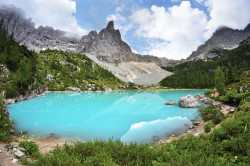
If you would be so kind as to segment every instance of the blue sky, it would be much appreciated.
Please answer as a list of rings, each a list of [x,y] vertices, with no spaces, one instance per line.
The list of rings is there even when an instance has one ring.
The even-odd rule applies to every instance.
[[[188,57],[197,47],[206,41],[219,26],[226,26],[239,29],[243,29],[250,21],[250,4],[249,0],[161,0],[73,0],[0,0],[0,3],[11,4],[24,10],[28,18],[32,18],[36,25],[51,26],[55,28],[76,33],[81,36],[86,34],[93,29],[99,31],[106,26],[107,22],[111,20],[115,21],[115,27],[121,31],[122,37],[132,48],[133,51],[143,54],[148,54],[171,59],[179,59]]]

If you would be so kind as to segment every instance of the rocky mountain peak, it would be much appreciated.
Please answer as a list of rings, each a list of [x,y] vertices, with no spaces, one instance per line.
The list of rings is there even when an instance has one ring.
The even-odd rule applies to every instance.
[[[115,22],[112,21],[108,22],[108,23],[106,27],[107,31],[108,30],[114,31],[114,23]]]
[[[111,21],[107,24],[106,28],[102,29],[97,35],[97,31],[92,31],[87,35],[83,36],[77,48],[77,52],[88,53],[90,53],[96,55],[99,60],[108,62],[109,63],[116,63],[125,62],[131,60],[131,56],[133,56],[132,50],[128,44],[122,40],[121,35],[119,30],[115,30],[114,27],[114,23],[115,22]]]
[[[97,31],[95,30],[91,30],[88,35],[91,36],[97,36]]]
[[[210,39],[209,39],[202,45],[198,47],[196,51],[192,52],[192,53],[187,59],[187,60],[204,59],[209,59],[214,57],[217,56],[210,52],[211,50],[216,49],[231,49],[235,48],[239,46],[240,42],[246,39],[250,36],[250,24],[247,25],[245,29],[242,30],[234,29],[227,27],[223,26],[218,28],[213,34]]]
[[[250,31],[250,22],[245,28],[244,30],[246,31]]]
[[[98,64],[112,72],[116,76],[122,80],[127,82],[129,81],[138,84],[149,85],[157,83],[171,73],[170,73],[158,67],[168,63],[168,60],[159,58],[154,56],[135,54],[127,43],[123,41],[119,30],[115,30],[113,21],[108,22],[107,26],[98,33],[94,30],[90,31],[88,35],[82,36],[82,38],[77,38],[79,37],[64,31],[58,30],[48,26],[41,26],[35,29],[35,25],[31,19],[27,19],[23,13],[17,8],[13,6],[9,8],[5,6],[0,6],[0,20],[4,20],[4,27],[8,28],[9,34],[14,33],[15,40],[21,44],[26,46],[30,49],[38,52],[45,49],[56,49],[71,52],[84,53]]]

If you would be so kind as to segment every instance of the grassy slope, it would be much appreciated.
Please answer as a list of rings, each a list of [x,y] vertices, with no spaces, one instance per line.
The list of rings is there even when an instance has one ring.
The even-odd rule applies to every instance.
[[[77,87],[83,90],[87,90],[91,87],[93,87],[92,90],[103,90],[107,88],[115,89],[119,89],[126,88],[126,83],[123,82],[116,77],[110,72],[108,70],[104,69],[95,63],[83,54],[70,53],[61,51],[53,50],[42,51],[38,56],[38,68],[39,72],[38,77],[38,81],[42,84],[47,86],[49,90],[53,91],[56,90],[62,91],[67,90],[67,87]],[[46,79],[46,76],[49,74],[53,76],[53,80]]]

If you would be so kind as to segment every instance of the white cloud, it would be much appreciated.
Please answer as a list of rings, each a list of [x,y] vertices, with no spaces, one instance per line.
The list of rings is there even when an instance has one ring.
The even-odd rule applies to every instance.
[[[249,0],[226,0],[228,1],[222,0],[207,0],[205,3],[208,8],[210,15],[211,19],[208,21],[206,37],[210,37],[213,32],[220,26],[226,26],[237,29],[243,29],[250,21],[250,4]]]
[[[6,1],[4,0],[0,0],[0,2],[7,4],[13,4],[14,6],[22,8],[25,12],[27,16],[32,18],[32,19],[35,23],[37,27],[41,25],[46,26],[52,26],[53,28],[62,30],[75,33],[82,35],[87,33],[87,31],[80,26],[77,21],[77,20],[73,14],[76,13],[76,2],[72,0],[21,0],[23,1],[17,0],[10,0]]]
[[[116,6],[115,12],[121,12],[125,9],[125,5],[123,4],[121,5],[117,7]]]
[[[225,0],[197,0],[195,1],[207,7],[210,18],[208,18],[206,13],[200,9],[194,8],[193,9],[189,1],[182,1],[180,5],[176,5],[169,8],[153,6],[152,5],[151,10],[145,9],[135,10],[131,16],[131,20],[135,27],[137,36],[145,38],[149,46],[142,52],[145,54],[150,54],[158,56],[176,59],[187,58],[191,53],[191,52],[196,50],[198,46],[205,42],[219,26],[226,26],[237,29],[243,29],[250,21],[250,5],[249,0],[227,0],[225,3]]]
[[[153,5],[150,11],[146,9],[142,9],[134,12],[131,18],[134,24],[138,26],[137,35],[147,38],[156,39],[160,39],[161,41],[150,42],[148,47],[144,53],[152,54],[156,56],[178,59],[185,58],[194,50],[204,41],[203,34],[205,33],[206,29],[207,18],[205,13],[198,9],[192,9],[189,1],[184,1],[178,6],[174,6],[166,10],[164,7],[158,7]]]

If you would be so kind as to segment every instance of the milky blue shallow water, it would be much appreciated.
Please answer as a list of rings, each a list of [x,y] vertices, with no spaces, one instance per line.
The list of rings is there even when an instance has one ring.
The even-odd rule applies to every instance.
[[[49,92],[44,96],[20,102],[6,106],[15,124],[15,132],[27,131],[29,135],[33,135],[39,137],[46,137],[53,133],[59,137],[74,140],[90,141],[92,138],[96,139],[108,140],[109,138],[120,139],[124,142],[129,142],[134,141],[141,143],[153,141],[153,136],[161,137],[175,134],[188,128],[192,120],[199,118],[198,112],[198,108],[182,108],[177,105],[165,105],[164,103],[169,100],[174,100],[177,104],[179,98],[188,95],[204,94],[204,90],[187,90],[183,91],[124,91],[102,92],[83,92],[79,93],[63,92]]]

